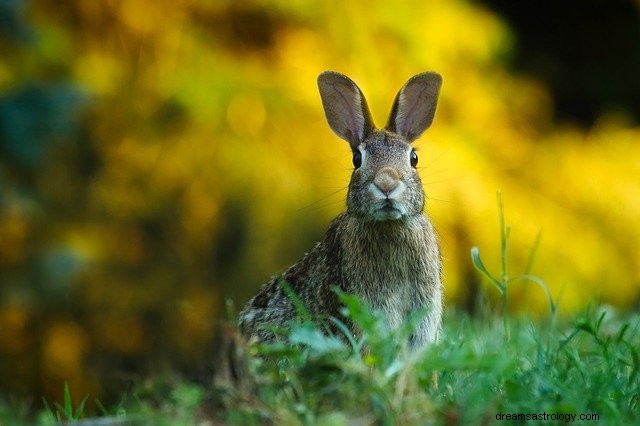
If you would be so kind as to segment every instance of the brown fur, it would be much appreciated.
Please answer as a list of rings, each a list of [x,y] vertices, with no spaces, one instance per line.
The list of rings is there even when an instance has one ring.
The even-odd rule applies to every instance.
[[[319,86],[327,118],[332,129],[350,143],[353,153],[362,156],[362,163],[352,174],[347,197],[347,210],[333,220],[321,242],[281,276],[313,315],[340,317],[340,305],[333,286],[357,296],[372,307],[385,313],[392,327],[397,327],[415,310],[428,307],[429,312],[412,337],[412,345],[420,347],[436,340],[440,332],[442,311],[442,286],[439,247],[434,228],[424,212],[425,196],[418,173],[410,163],[411,143],[431,124],[441,80],[437,74],[425,73],[414,76],[399,92],[393,107],[387,130],[374,130],[362,91],[349,79],[337,73],[327,72],[319,76]],[[274,336],[264,325],[285,325],[296,317],[296,308],[284,291],[278,276],[266,284],[239,315],[239,326],[245,335],[263,341],[273,340]]]

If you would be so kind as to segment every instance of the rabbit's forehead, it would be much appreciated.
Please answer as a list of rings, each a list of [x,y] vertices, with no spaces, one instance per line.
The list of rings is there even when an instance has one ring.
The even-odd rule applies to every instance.
[[[360,146],[374,158],[387,159],[395,158],[402,159],[404,158],[404,154],[411,150],[411,145],[402,139],[392,134],[384,132],[376,132]]]

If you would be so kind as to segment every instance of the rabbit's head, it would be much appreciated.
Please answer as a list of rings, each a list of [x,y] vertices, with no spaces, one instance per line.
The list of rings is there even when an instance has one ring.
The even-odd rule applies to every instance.
[[[384,129],[375,129],[365,98],[358,86],[349,78],[339,73],[328,71],[318,76],[318,85],[327,121],[334,132],[349,143],[352,151],[354,168],[347,197],[347,210],[350,215],[369,221],[397,220],[422,213],[425,201],[422,185],[416,169],[418,157],[411,144],[418,137],[431,125],[435,112],[438,95],[442,80],[439,74],[428,72],[415,75],[402,87],[396,96],[388,122]]]

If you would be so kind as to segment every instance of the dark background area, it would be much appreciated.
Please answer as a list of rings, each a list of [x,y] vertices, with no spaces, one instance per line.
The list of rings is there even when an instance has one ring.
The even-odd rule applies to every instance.
[[[508,62],[515,72],[522,73],[543,81],[553,95],[556,121],[574,121],[588,128],[600,116],[607,113],[625,113],[636,125],[640,120],[640,15],[637,2],[630,0],[531,1],[484,0],[479,3],[490,8],[505,19],[515,35],[517,46]]]

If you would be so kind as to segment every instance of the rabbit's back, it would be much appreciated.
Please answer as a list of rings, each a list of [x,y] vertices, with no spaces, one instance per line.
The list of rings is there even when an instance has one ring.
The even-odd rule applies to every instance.
[[[286,290],[287,286],[303,304],[306,311],[314,315],[325,314],[335,316],[339,315],[339,305],[336,294],[331,290],[331,286],[340,286],[340,266],[330,261],[330,252],[336,257],[340,257],[340,246],[336,239],[330,237],[335,234],[334,229],[339,221],[337,217],[330,227],[324,240],[319,243],[299,261],[290,267],[281,275],[274,277],[262,287],[258,294],[251,299],[239,316],[239,327],[244,334],[262,341],[270,341],[275,337],[274,333],[266,329],[264,325],[285,326],[298,315],[296,307]]]

